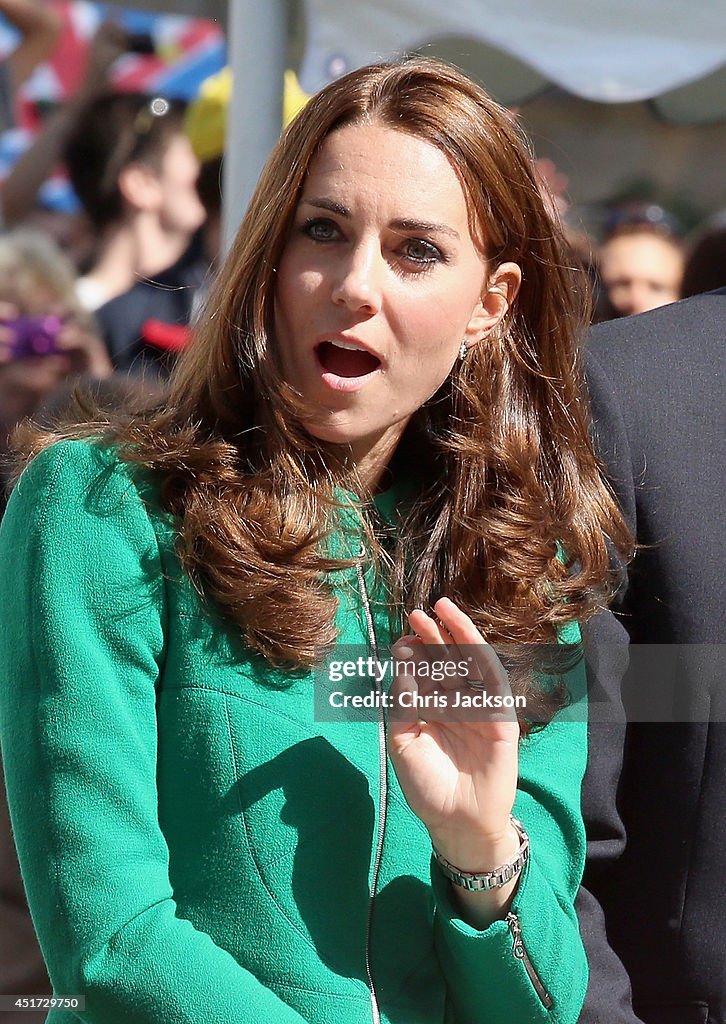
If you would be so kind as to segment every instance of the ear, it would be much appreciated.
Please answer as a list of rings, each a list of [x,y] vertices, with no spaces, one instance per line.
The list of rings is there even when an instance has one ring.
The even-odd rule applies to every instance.
[[[161,200],[161,189],[158,176],[152,169],[141,163],[131,163],[122,169],[119,175],[118,184],[119,191],[126,203],[136,210],[146,211],[158,209]]]
[[[520,267],[511,261],[500,265],[488,276],[482,296],[473,313],[465,332],[465,341],[468,348],[480,341],[496,327],[505,316],[518,293],[521,283],[522,276]]]

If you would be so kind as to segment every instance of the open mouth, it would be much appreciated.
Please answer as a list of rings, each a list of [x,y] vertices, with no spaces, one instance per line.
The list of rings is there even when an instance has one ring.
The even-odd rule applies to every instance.
[[[355,378],[362,377],[375,371],[382,364],[378,358],[354,345],[341,341],[323,341],[318,345],[316,350],[318,359],[324,371],[345,378]]]

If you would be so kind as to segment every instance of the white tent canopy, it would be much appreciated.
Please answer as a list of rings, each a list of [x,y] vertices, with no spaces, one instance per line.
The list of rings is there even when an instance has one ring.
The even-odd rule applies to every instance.
[[[705,76],[726,64],[726,2],[719,0],[611,0],[607,4],[590,0],[511,0],[447,0],[368,0],[364,3],[342,3],[338,0],[307,0],[308,44],[301,72],[301,85],[312,92],[343,72],[397,53],[415,50],[432,41],[455,34],[490,45],[522,61],[540,75],[580,97],[601,102],[629,102],[654,97]]]

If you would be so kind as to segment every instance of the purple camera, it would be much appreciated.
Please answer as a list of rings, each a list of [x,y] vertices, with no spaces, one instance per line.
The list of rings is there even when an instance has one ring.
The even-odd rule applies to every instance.
[[[12,332],[13,336],[9,343],[9,354],[11,359],[20,359],[36,356],[50,355],[57,352],[57,341],[62,325],[62,321],[59,317],[52,315],[37,317],[19,317],[12,320],[1,321],[2,327],[7,331]]]

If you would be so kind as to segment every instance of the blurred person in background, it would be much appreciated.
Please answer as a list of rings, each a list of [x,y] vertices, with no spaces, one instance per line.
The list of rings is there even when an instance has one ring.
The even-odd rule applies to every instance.
[[[683,245],[677,237],[658,224],[643,221],[638,223],[623,223],[613,230],[599,248],[598,268],[602,289],[611,309],[611,319],[645,312],[675,301],[679,298],[684,266]]]
[[[80,302],[96,315],[115,367],[125,370],[163,370],[173,356],[185,346],[195,292],[204,277],[206,263],[193,242],[206,216],[196,188],[200,164],[184,131],[184,104],[159,97],[111,93],[95,98],[78,117],[65,145],[65,158],[70,180],[97,233],[97,247],[90,270],[78,281],[77,290]]]
[[[32,415],[63,381],[70,377],[85,375],[99,379],[107,377],[112,369],[110,359],[91,316],[82,308],[75,294],[75,271],[71,264],[48,238],[26,228],[0,235],[0,456],[6,452],[8,436],[20,420]],[[40,344],[23,345],[20,337],[21,325],[25,334],[35,324],[42,332]],[[5,501],[0,497],[0,509]]]
[[[14,28],[19,32],[19,43],[3,63],[0,76],[13,92],[30,77],[36,66],[47,58],[53,50],[61,34],[62,24],[60,17],[46,0],[0,0],[0,14]]]
[[[36,66],[48,57],[55,47],[61,31],[61,20],[48,4],[38,0],[0,0],[0,13],[9,24],[19,32],[19,44],[0,65],[0,132],[14,125],[14,97],[16,89],[29,78]]]
[[[223,206],[223,163],[226,140],[226,125],[233,84],[232,69],[227,66],[204,81],[195,97],[189,105],[185,114],[184,128],[201,167],[197,181],[197,191],[207,215],[200,233],[201,252],[209,268],[206,276],[195,296],[193,315],[201,308],[223,256],[222,210]],[[283,127],[287,125],[311,98],[301,88],[294,72],[288,68],[284,76],[283,107]]]
[[[726,286],[726,210],[722,210],[705,222],[689,240],[681,290],[681,294],[683,298],[712,291]]]
[[[87,221],[78,215],[51,213],[38,205],[37,199],[39,190],[61,161],[64,145],[80,114],[95,97],[109,90],[108,73],[113,64],[126,50],[129,37],[121,27],[112,21],[106,21],[98,29],[89,47],[86,68],[78,89],[70,99],[62,103],[44,118],[41,128],[29,146],[19,157],[2,183],[2,200],[6,227],[33,226],[43,231],[48,230],[63,248],[74,250],[79,243],[86,249],[86,238],[79,238],[79,233],[88,236]]]

